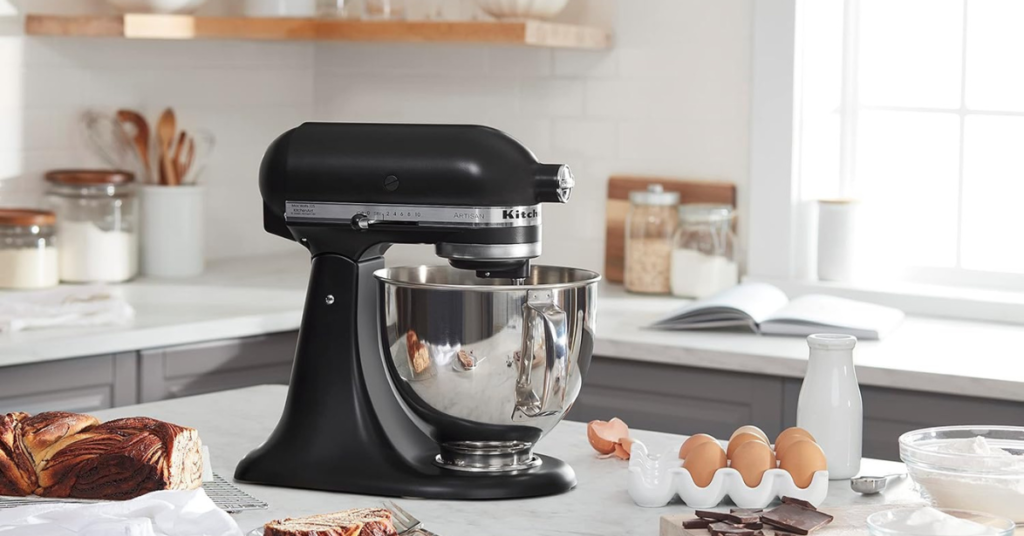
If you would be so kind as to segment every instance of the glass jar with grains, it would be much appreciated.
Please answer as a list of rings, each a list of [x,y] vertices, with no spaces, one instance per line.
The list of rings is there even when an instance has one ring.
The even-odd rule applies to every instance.
[[[679,200],[679,194],[675,192],[665,192],[661,184],[651,184],[646,191],[633,191],[629,196],[631,206],[626,221],[625,270],[624,278],[625,286],[628,291],[641,293],[666,294],[670,292],[670,277],[672,238],[678,222],[677,207]]]

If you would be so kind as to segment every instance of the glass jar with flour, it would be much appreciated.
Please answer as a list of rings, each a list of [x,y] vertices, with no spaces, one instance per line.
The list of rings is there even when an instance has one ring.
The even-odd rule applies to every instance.
[[[702,298],[738,284],[738,266],[736,256],[736,239],[732,230],[733,208],[727,205],[703,204],[684,204],[679,207],[680,225],[675,234],[671,260],[671,289],[673,295],[691,298]]]
[[[56,286],[59,282],[58,273],[58,255],[55,239],[55,214],[47,211],[21,209],[0,209],[0,289],[36,289]]]
[[[129,280],[138,273],[138,261],[137,202],[134,187],[134,177],[130,172],[99,170],[59,170],[46,173],[46,178],[50,185],[45,199],[57,215],[57,230],[60,247],[60,280],[68,282],[84,283],[91,282],[120,282]]]

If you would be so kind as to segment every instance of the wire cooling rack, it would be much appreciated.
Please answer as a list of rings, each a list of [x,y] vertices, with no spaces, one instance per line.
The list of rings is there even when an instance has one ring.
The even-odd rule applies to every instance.
[[[268,509],[268,504],[244,492],[214,472],[214,479],[210,481],[204,481],[202,487],[211,500],[220,508],[230,513],[251,510]],[[16,497],[0,496],[0,509],[10,508],[27,505],[62,503],[96,503],[105,501],[82,499],[56,498],[48,498],[32,496],[26,497]]]

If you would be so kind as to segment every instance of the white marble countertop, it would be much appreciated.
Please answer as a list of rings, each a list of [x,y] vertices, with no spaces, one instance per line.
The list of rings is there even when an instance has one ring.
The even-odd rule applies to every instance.
[[[0,366],[176,345],[293,330],[299,328],[309,265],[303,250],[281,255],[214,262],[201,277],[179,280],[140,279],[117,287],[138,311],[134,325],[120,328],[52,329],[0,335]],[[855,354],[860,384],[1024,402],[1024,326],[911,317],[885,341],[863,341]],[[675,298],[628,295],[619,286],[603,285],[600,291],[595,355],[624,359],[796,378],[803,377],[808,350],[802,338],[719,332],[667,332],[642,329],[646,324],[686,302]]]
[[[309,259],[300,251],[293,255],[224,261],[211,264],[202,276],[185,279],[140,278],[128,283],[109,286],[113,291],[121,294],[136,310],[136,317],[131,325],[120,327],[59,328],[0,334],[0,367],[68,358],[114,353],[295,330],[299,326],[308,276]]]
[[[635,505],[626,493],[626,461],[598,458],[587,442],[583,423],[563,422],[538,444],[537,450],[568,462],[576,472],[579,486],[566,494],[531,499],[494,501],[451,501],[399,499],[399,504],[424,521],[427,528],[443,536],[478,535],[605,535],[614,534],[648,536],[657,535],[660,515],[685,514],[693,511],[678,501],[661,508],[642,508]],[[238,460],[267,438],[277,422],[284,403],[286,388],[282,386],[261,386],[252,388],[115,409],[96,413],[103,420],[128,416],[143,415],[197,428],[205,444],[210,447],[215,472],[230,479]],[[239,484],[240,488],[270,505],[269,510],[244,512],[234,515],[244,530],[251,530],[272,519],[379,505],[383,499],[378,497]],[[910,483],[900,483],[884,494],[863,497],[851,491],[848,481],[833,481],[822,510],[827,512],[854,505],[874,505],[882,509],[887,505],[917,503],[920,499]],[[681,443],[684,436],[634,430],[633,436],[651,446]],[[903,470],[903,464],[866,459],[862,467],[865,474],[886,474]]]

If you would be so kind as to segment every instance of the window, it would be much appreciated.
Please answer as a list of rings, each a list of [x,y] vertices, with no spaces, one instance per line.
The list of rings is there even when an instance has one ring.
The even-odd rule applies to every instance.
[[[1024,0],[797,0],[794,89],[794,198],[802,201],[850,196],[861,200],[865,252],[883,276],[920,282],[1024,290],[1024,142]]]

